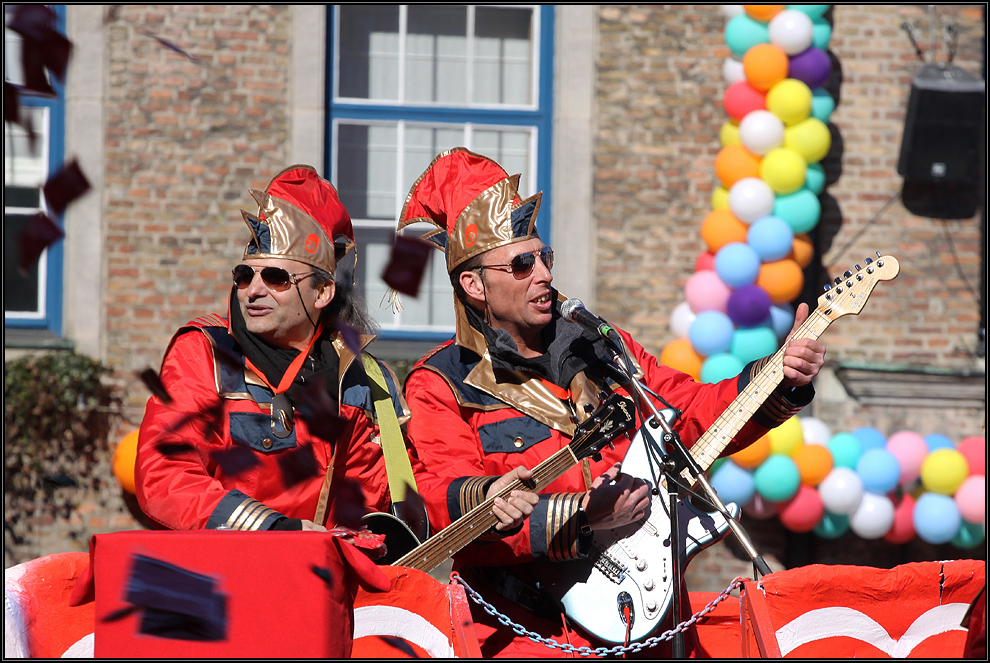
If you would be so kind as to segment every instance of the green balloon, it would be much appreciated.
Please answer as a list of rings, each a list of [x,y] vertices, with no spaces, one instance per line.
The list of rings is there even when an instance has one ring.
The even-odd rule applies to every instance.
[[[727,378],[736,377],[742,371],[744,364],[735,355],[725,352],[712,355],[705,359],[702,365],[700,376],[700,381],[703,383],[713,384]],[[733,334],[733,338],[740,332],[737,329]]]
[[[769,31],[768,24],[754,20],[743,12],[729,20],[725,28],[725,40],[730,49],[737,57],[742,58],[749,49],[757,44],[769,43]]]
[[[787,5],[785,9],[801,11],[809,16],[812,20],[819,19],[826,13],[830,6],[829,4],[819,5],[803,5],[800,4],[796,5]]]
[[[857,462],[862,452],[861,444],[850,432],[836,433],[827,443],[827,447],[831,453],[833,458],[833,467],[845,467],[855,471]]]
[[[812,46],[824,51],[826,51],[829,43],[832,31],[832,26],[822,18],[817,19],[813,19],[813,35]]]
[[[830,539],[836,539],[844,535],[849,530],[849,519],[848,515],[842,514],[835,514],[825,510],[822,520],[814,527],[814,532],[820,537]]]
[[[817,225],[821,215],[821,204],[816,193],[805,186],[791,194],[777,195],[774,204],[773,215],[784,219],[790,226],[795,235],[809,232]]]
[[[726,460],[726,458],[717,458],[712,464],[710,468],[708,469],[707,474],[709,478],[714,475],[721,466]]]
[[[985,532],[983,524],[977,523],[971,523],[963,520],[960,529],[951,541],[954,546],[965,549],[973,548],[982,543],[985,537]]]
[[[818,88],[812,91],[812,99],[811,116],[827,124],[835,108],[835,101],[827,91],[822,88]]]
[[[788,500],[797,493],[801,482],[799,469],[791,457],[783,454],[771,454],[753,473],[756,490],[765,500],[772,502],[782,502]]]
[[[826,180],[824,169],[819,162],[809,164],[807,168],[805,186],[816,194],[820,194],[824,191]]]
[[[738,375],[746,364],[776,352],[778,348],[777,336],[771,327],[754,327],[752,328],[739,328],[734,332],[730,347],[730,353],[736,357],[740,363],[740,371],[734,375]]]

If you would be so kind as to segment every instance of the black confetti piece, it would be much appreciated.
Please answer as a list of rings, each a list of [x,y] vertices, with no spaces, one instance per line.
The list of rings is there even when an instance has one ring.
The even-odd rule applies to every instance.
[[[90,184],[77,163],[74,159],[46,181],[43,191],[50,210],[55,215],[61,214],[69,203],[86,193],[90,188]]]
[[[333,521],[336,525],[352,529],[360,529],[366,527],[363,518],[367,511],[365,507],[365,498],[360,484],[355,481],[345,478],[334,483],[334,498]]]
[[[22,231],[19,238],[19,253],[18,266],[21,272],[26,274],[36,264],[44,250],[57,241],[64,237],[64,233],[50,217],[43,213],[39,212],[32,217]]]
[[[428,263],[429,257],[433,249],[431,244],[418,238],[401,235],[397,235],[391,250],[389,261],[383,271],[381,278],[389,286],[398,292],[414,297],[418,296],[419,289]]]
[[[256,466],[260,462],[253,451],[248,448],[239,446],[235,446],[230,448],[213,451],[210,455],[212,461],[216,463],[226,476],[236,476]]]
[[[312,447],[307,446],[279,456],[278,463],[284,486],[288,489],[302,481],[317,476],[322,469],[316,459]]]
[[[142,28],[138,28],[140,33],[155,40],[161,45],[168,49],[173,51],[197,64],[202,64],[201,60],[193,56],[183,49],[171,42],[158,36],[147,30]]]

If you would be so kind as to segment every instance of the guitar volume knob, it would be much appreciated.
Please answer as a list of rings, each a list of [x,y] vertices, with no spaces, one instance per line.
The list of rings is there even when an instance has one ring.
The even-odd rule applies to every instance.
[[[647,563],[646,559],[638,558],[635,564],[636,568],[640,571],[644,571],[647,567]]]
[[[643,583],[644,590],[651,591],[656,587],[655,581],[651,578],[646,578]]]

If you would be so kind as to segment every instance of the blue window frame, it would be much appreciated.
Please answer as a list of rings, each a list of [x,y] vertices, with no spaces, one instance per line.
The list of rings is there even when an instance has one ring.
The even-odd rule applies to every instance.
[[[41,329],[60,335],[62,330],[63,241],[57,241],[46,249],[39,260],[26,275],[18,270],[19,234],[33,214],[39,211],[49,213],[40,188],[48,178],[63,166],[64,155],[64,86],[52,77],[50,81],[55,97],[46,97],[20,91],[20,112],[31,116],[33,128],[37,135],[33,152],[22,127],[5,123],[4,168],[5,179],[4,256],[4,285],[5,327]],[[5,81],[20,84],[20,35],[5,29],[4,47]],[[54,5],[57,32],[65,34],[66,10],[64,5]],[[5,6],[5,25],[13,6]],[[62,228],[63,220],[61,215],[52,219]]]
[[[537,228],[543,237],[550,238],[550,202],[554,6],[528,5],[337,5],[328,13],[326,171],[353,218],[358,247],[357,282],[386,339],[436,341],[449,338],[454,330],[452,292],[441,253],[434,254],[418,298],[402,297],[403,312],[395,315],[382,303],[388,289],[379,277],[391,246],[397,217],[410,186],[439,152],[461,145],[497,160],[510,174],[521,173],[520,193],[525,196],[544,191]]]

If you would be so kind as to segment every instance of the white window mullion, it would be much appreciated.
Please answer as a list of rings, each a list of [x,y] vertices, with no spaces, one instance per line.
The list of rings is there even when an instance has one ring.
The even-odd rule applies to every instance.
[[[407,35],[408,5],[399,5],[398,66],[398,103],[402,104],[406,103],[405,81],[406,81],[406,59]]]
[[[475,5],[468,5],[466,17],[466,48],[467,52],[466,77],[466,97],[465,101],[469,106],[474,104],[474,85],[475,81],[474,70],[474,45],[475,23]]]

